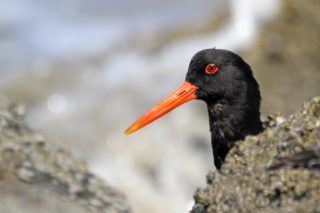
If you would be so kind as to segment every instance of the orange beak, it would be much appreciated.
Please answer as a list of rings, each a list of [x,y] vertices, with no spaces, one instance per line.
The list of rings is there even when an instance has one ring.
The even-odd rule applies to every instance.
[[[197,98],[195,92],[199,88],[186,81],[178,88],[178,89],[169,96],[162,101],[142,116],[128,128],[125,132],[126,135],[130,134],[134,132],[155,120],[169,112],[175,108],[189,101]]]

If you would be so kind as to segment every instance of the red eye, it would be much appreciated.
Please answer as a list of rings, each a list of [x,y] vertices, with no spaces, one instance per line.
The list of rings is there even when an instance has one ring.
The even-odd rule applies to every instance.
[[[205,72],[208,74],[213,74],[217,72],[219,68],[216,64],[208,64],[205,69]]]

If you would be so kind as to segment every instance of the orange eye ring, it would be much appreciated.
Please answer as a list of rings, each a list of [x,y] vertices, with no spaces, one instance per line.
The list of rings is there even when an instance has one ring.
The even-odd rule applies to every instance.
[[[215,64],[208,64],[205,69],[205,72],[208,74],[214,74],[218,71],[219,67]]]

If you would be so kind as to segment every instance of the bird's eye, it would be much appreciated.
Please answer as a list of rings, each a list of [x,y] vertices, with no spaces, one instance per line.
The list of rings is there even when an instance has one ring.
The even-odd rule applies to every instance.
[[[208,74],[213,74],[217,72],[219,68],[216,64],[208,64],[205,69],[205,72]]]

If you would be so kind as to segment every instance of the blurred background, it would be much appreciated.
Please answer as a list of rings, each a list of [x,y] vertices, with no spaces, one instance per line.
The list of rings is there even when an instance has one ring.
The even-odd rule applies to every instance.
[[[0,99],[8,99],[25,105],[27,113],[26,119],[29,126],[42,133],[50,143],[68,150],[78,157],[86,160],[90,170],[126,194],[135,212],[151,212],[155,213],[170,212],[176,213],[190,210],[193,204],[192,196],[196,188],[204,186],[206,173],[213,168],[213,163],[206,106],[200,102],[190,102],[133,135],[126,136],[122,133],[133,121],[176,88],[184,81],[189,62],[194,53],[202,49],[214,47],[236,51],[251,65],[260,84],[263,98],[262,115],[277,112],[287,115],[297,110],[304,100],[318,94],[320,90],[320,40],[320,28],[319,1],[315,0],[305,3],[295,0],[214,0],[180,0],[172,1],[120,0],[116,1],[94,0],[90,1],[80,0],[0,0]]]

